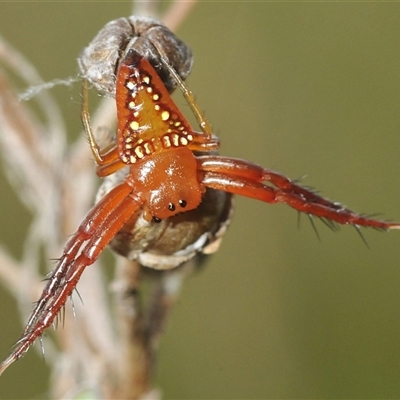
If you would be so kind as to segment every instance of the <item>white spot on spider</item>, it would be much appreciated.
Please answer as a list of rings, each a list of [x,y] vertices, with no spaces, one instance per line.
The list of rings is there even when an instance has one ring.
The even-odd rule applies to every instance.
[[[139,128],[139,123],[136,121],[132,121],[129,125],[132,130],[138,130]]]
[[[179,136],[176,134],[172,134],[174,135],[171,135],[172,142],[174,146],[179,146]]]
[[[163,136],[163,139],[162,137],[164,147],[167,148],[171,147],[171,142],[169,137],[167,136]]]
[[[140,159],[144,157],[143,149],[139,146],[138,146],[135,148],[135,152],[138,158],[140,158]]]
[[[167,111],[162,111],[161,115],[161,119],[164,121],[167,121],[169,119],[170,115],[171,114]]]
[[[130,90],[131,91],[133,91],[134,87],[135,89],[135,85],[132,81],[128,81],[126,84],[126,88]]]

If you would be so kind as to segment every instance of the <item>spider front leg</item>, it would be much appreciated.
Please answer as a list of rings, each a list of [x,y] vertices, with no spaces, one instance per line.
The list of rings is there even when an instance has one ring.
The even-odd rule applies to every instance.
[[[12,353],[0,366],[0,375],[15,361],[22,357],[37,338],[41,336],[44,330],[51,325],[61,309],[75,288],[84,269],[94,263],[103,250],[114,237],[124,224],[137,210],[141,204],[141,200],[132,195],[132,187],[124,182],[112,190],[98,203],[92,209],[67,244],[57,266],[51,274],[46,286],[30,317],[21,337]]]
[[[356,213],[346,208],[338,202],[333,202],[297,184],[288,178],[276,172],[265,169],[257,165],[243,160],[218,156],[198,156],[197,161],[199,170],[203,175],[201,179],[203,184],[208,187],[252,198],[272,204],[282,202],[301,212],[341,224],[349,224],[355,226],[374,227],[380,229],[400,229],[400,223],[390,222],[372,219]],[[271,186],[266,184],[270,182]]]
[[[104,149],[100,149],[95,137],[92,129],[88,107],[88,93],[87,82],[84,78],[82,89],[82,104],[81,117],[86,135],[92,154],[97,165],[96,172],[98,176],[103,177],[107,176],[126,166],[126,164],[122,162],[119,156],[117,146],[113,144]]]

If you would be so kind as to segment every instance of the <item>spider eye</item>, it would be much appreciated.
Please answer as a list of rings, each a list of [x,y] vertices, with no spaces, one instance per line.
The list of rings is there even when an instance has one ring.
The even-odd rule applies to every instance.
[[[152,220],[154,221],[152,222],[159,223],[161,222],[161,219],[157,217],[153,216]]]
[[[175,205],[173,203],[169,203],[168,208],[170,211],[175,211]]]
[[[183,199],[179,200],[178,202],[180,206],[180,207],[185,208],[187,204],[187,201],[185,200],[181,200]]]

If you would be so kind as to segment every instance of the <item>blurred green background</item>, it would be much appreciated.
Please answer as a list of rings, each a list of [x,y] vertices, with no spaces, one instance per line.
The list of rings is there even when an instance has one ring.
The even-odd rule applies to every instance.
[[[235,217],[219,252],[211,258],[205,269],[187,282],[163,340],[159,360],[157,384],[168,398],[400,398],[400,233],[363,230],[369,250],[351,227],[343,227],[340,233],[333,233],[317,220],[320,242],[305,216],[298,229],[296,212],[283,205],[272,206],[237,197]],[[179,29],[178,35],[193,47],[195,66],[188,83],[222,141],[221,153],[250,160],[297,178],[307,174],[304,183],[360,212],[382,213],[383,217],[400,220],[400,111],[400,5],[395,3],[360,3],[200,2]],[[35,64],[45,80],[70,76],[77,73],[76,57],[105,22],[130,13],[130,4],[122,2],[76,2],[8,3],[0,2],[0,32]],[[46,366],[33,350],[26,357],[8,370],[0,380],[0,398],[44,398],[46,390]],[[16,255],[20,254],[21,242],[29,217],[18,202],[1,174],[0,240]],[[0,356],[4,357],[21,332],[20,321],[12,298],[1,287],[0,308]],[[81,132],[79,86],[72,90],[62,87],[53,91],[62,106],[72,136]]]

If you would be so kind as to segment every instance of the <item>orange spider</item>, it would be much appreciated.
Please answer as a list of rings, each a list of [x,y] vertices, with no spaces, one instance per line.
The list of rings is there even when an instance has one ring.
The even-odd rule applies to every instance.
[[[159,61],[175,80],[199,123],[202,132],[195,132],[173,101],[164,83],[148,60],[133,49],[129,49],[119,65],[116,84],[117,128],[117,143],[101,151],[92,132],[87,106],[86,83],[84,89],[82,117],[90,146],[97,165],[97,174],[101,177],[123,173],[118,182],[91,210],[68,242],[39,299],[14,350],[0,366],[0,375],[11,364],[25,354],[28,349],[52,323],[77,285],[83,271],[96,260],[110,242],[122,254],[138,260],[144,266],[162,269],[174,268],[199,253],[216,250],[221,233],[229,222],[232,193],[271,203],[284,203],[301,212],[319,217],[331,226],[335,223],[352,225],[358,229],[363,226],[381,229],[400,229],[400,223],[380,221],[357,214],[336,202],[329,201],[280,174],[244,160],[216,155],[219,141],[212,133],[208,122],[199,110],[192,94],[158,47],[160,57]]]

